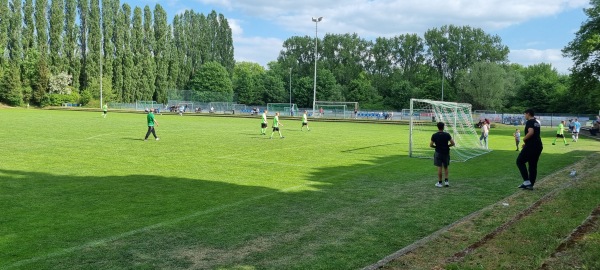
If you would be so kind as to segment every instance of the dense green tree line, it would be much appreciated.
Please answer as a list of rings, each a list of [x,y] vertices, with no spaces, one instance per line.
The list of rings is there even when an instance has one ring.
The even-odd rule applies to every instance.
[[[576,84],[578,74],[570,75],[560,74],[549,64],[542,63],[526,67],[508,62],[509,48],[503,44],[498,36],[489,35],[480,29],[467,26],[446,25],[439,28],[430,29],[421,36],[414,34],[405,34],[387,38],[380,37],[372,41],[366,40],[355,34],[326,34],[323,39],[318,40],[319,48],[317,78],[317,100],[328,101],[357,101],[363,109],[399,109],[408,108],[410,98],[419,98],[472,103],[475,110],[489,110],[520,113],[526,108],[533,108],[538,111],[553,112],[593,113],[599,110],[598,98],[600,91],[580,90],[586,86],[600,88],[597,79],[588,77]],[[269,69],[262,69],[251,63],[238,63],[234,72],[234,90],[241,103],[252,104],[264,104],[268,102],[288,102],[290,95],[287,89],[291,88],[291,101],[302,107],[312,107],[315,39],[308,36],[294,36],[284,41],[282,50],[277,60],[269,64]],[[267,75],[276,77],[284,85],[273,90],[280,94],[268,99],[260,78]]]
[[[447,25],[430,29],[421,34],[406,34],[367,40],[355,34],[325,34],[322,39],[306,36],[294,36],[285,40],[278,58],[263,67],[256,63],[234,62],[232,33],[226,18],[214,11],[206,15],[189,10],[175,16],[171,24],[167,22],[167,12],[158,4],[154,7],[132,7],[117,0],[0,0],[0,101],[15,105],[26,103],[44,105],[68,100],[85,102],[99,98],[101,84],[105,100],[125,102],[140,100],[166,101],[170,89],[192,90],[205,101],[232,101],[252,105],[263,105],[270,102],[293,102],[302,107],[312,107],[315,41],[320,45],[317,58],[317,101],[357,101],[363,109],[407,109],[411,97],[471,103],[474,109],[518,112],[526,108],[549,112],[596,113],[600,107],[600,61],[597,57],[600,46],[600,0],[592,0],[586,12],[589,18],[582,26],[575,39],[562,52],[576,61],[570,75],[560,74],[549,64],[542,63],[526,67],[508,62],[509,48],[502,44],[500,37],[488,34],[481,29],[468,26]]]
[[[101,86],[104,101],[132,102],[139,100],[154,100],[165,103],[169,89],[190,89],[200,87],[199,91],[223,91],[233,97],[232,89],[209,88],[215,83],[197,85],[193,79],[199,75],[203,66],[209,63],[225,70],[225,75],[214,80],[228,80],[230,86],[234,68],[232,33],[227,19],[214,11],[207,15],[188,11],[175,17],[172,24],[167,23],[167,12],[158,4],[153,7],[132,7],[117,0],[0,0],[0,101],[13,105],[32,104],[43,106],[63,102],[87,102],[100,97]]]

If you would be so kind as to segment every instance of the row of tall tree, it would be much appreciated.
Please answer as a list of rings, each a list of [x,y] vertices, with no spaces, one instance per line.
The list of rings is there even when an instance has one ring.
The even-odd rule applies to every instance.
[[[167,90],[191,87],[203,64],[214,62],[231,76],[234,68],[233,45],[231,29],[226,18],[214,11],[207,15],[190,11],[175,16],[172,24],[167,23],[167,13],[159,3],[152,10],[149,6],[133,7],[125,3],[121,5],[119,0],[52,0],[0,0],[0,100],[16,106],[25,103],[44,105],[68,101],[85,103],[90,100],[99,98],[101,84],[104,100],[122,102],[133,102],[137,100],[154,100],[162,102],[167,101]]]

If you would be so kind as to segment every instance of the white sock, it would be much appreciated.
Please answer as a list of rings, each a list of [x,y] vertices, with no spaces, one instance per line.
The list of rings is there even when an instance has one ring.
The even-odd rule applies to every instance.
[[[531,185],[531,182],[528,180],[527,180],[522,183],[525,185]]]

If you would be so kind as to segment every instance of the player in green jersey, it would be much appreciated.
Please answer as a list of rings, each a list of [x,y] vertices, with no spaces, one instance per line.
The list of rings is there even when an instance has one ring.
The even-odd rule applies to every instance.
[[[283,126],[283,125],[279,120],[279,112],[277,112],[273,120],[273,129],[272,133],[270,137],[271,140],[276,130],[278,132],[281,139],[283,139],[284,138],[281,133],[279,126]]]
[[[564,128],[565,120],[561,121],[559,125],[558,124],[557,132],[556,136],[552,144],[553,145],[555,145],[557,138],[562,138],[563,141],[565,146],[568,145],[564,136]]]
[[[148,113],[147,116],[147,122],[148,130],[146,135],[144,141],[147,141],[148,138],[151,132],[154,137],[155,137],[155,140],[159,140],[155,132],[155,124],[157,127],[159,123],[155,120],[154,112],[154,108],[151,108]]]
[[[102,108],[103,110],[103,117],[106,118],[107,114],[107,112],[108,108],[107,103],[105,103]]]
[[[303,131],[304,126],[306,126],[308,131],[310,131],[310,129],[308,125],[307,115],[307,111],[305,110],[302,117],[302,122],[301,131]]]
[[[261,135],[266,135],[266,128],[268,127],[268,123],[267,116],[268,110],[265,110],[262,115],[261,130]]]

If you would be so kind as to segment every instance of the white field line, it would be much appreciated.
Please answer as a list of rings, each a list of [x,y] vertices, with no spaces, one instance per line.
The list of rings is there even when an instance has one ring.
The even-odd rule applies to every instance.
[[[310,184],[308,183],[287,188],[277,191],[249,198],[228,204],[196,212],[186,216],[158,223],[144,227],[105,238],[91,241],[81,245],[72,247],[49,253],[45,255],[34,257],[16,262],[6,267],[5,269],[9,269],[24,266],[31,263],[56,257],[66,255],[73,252],[85,249],[97,247],[123,238],[166,226],[171,225],[200,216],[241,205],[244,205],[248,202],[254,201],[271,196],[301,188]],[[370,169],[388,165],[397,161],[394,158],[386,162],[363,167],[353,170],[323,178],[321,181],[324,181]]]

